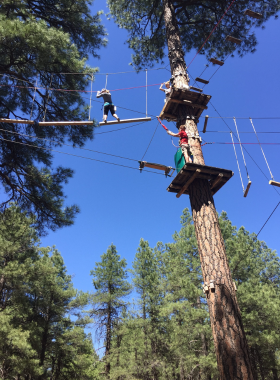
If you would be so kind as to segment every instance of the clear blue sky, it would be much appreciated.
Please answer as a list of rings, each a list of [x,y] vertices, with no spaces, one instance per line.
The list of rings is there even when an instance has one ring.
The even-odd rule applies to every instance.
[[[75,172],[74,178],[65,187],[68,204],[79,204],[81,211],[72,227],[62,229],[42,239],[42,246],[55,245],[62,254],[69,272],[73,277],[74,287],[85,291],[92,290],[90,271],[111,243],[115,244],[120,255],[125,258],[130,266],[141,238],[147,239],[153,248],[159,240],[165,243],[172,241],[172,234],[180,228],[180,217],[183,209],[191,206],[187,195],[178,199],[166,191],[171,179],[164,176],[135,170],[60,154],[55,154],[54,166],[61,165],[73,168]],[[212,95],[212,103],[223,117],[280,117],[279,100],[280,77],[279,70],[279,21],[271,20],[264,30],[257,29],[258,44],[256,53],[241,58],[229,58],[204,89],[206,94]],[[232,170],[236,175],[214,196],[217,212],[225,210],[230,220],[238,227],[243,226],[251,232],[258,232],[279,201],[280,197],[273,187],[268,184],[269,173],[258,145],[245,145],[257,166],[245,152],[245,156],[252,185],[247,198],[243,198],[242,188],[232,145],[211,145],[203,146],[206,164]],[[155,120],[138,126],[106,134],[100,133],[131,125],[109,126],[97,128],[94,140],[87,144],[86,148],[139,160],[143,155],[158,124]],[[101,60],[90,59],[89,64],[100,69],[100,73],[130,71],[131,52],[125,44],[127,33],[102,16],[103,21],[108,31],[109,46],[100,50]],[[145,88],[112,92],[113,100],[119,107],[117,112],[121,118],[128,118],[145,116]],[[144,160],[174,166],[173,157],[176,151],[169,137],[159,126]],[[109,90],[145,85],[145,72],[138,74],[132,73],[107,76]],[[280,205],[259,236],[271,248],[280,251],[279,234]],[[208,133],[201,135],[206,142],[231,142],[229,133],[214,133],[209,131],[230,131],[221,119],[213,118],[208,121]],[[86,151],[64,147],[59,150],[66,152],[138,168],[138,162],[126,160]],[[158,90],[158,86],[149,86],[148,91],[148,114],[158,115],[163,107],[164,93]],[[263,147],[275,179],[280,182],[279,145],[264,145]],[[258,132],[280,131],[280,120],[256,119],[254,123]],[[148,85],[160,83],[171,78],[168,70],[148,71]],[[194,78],[200,75],[207,62],[203,56],[197,56],[188,71]],[[280,142],[280,134],[262,134],[258,135],[262,142]],[[252,132],[250,120],[237,120],[240,132]],[[92,117],[98,120],[102,118],[101,104],[93,101]],[[93,87],[94,92],[105,86],[105,75],[97,75]],[[93,6],[93,12],[103,9],[106,13],[106,1],[96,0]],[[257,142],[255,135],[241,133],[242,142]],[[236,147],[244,181],[247,181],[240,148]],[[217,67],[210,66],[202,76],[208,80]],[[210,104],[208,110],[202,115],[219,116]],[[185,56],[187,65],[195,55],[194,50]],[[231,129],[235,129],[233,119],[225,119]],[[204,117],[200,117],[199,130],[203,129]],[[175,124],[169,123],[168,127],[175,132]],[[128,111],[120,107],[128,108],[142,113]],[[165,64],[156,67],[165,67],[168,63],[167,59]]]

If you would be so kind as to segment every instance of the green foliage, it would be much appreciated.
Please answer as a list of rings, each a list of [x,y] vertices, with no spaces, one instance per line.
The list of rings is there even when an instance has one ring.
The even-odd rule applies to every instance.
[[[39,241],[36,231],[32,228],[33,220],[20,211],[18,207],[13,205],[0,215],[0,379],[28,378],[36,380],[72,378],[80,378],[86,380],[97,379],[97,357],[93,349],[91,338],[82,331],[89,321],[82,317],[81,310],[87,303],[88,299],[87,294],[79,293],[74,289],[70,277],[67,273],[61,256],[55,248],[39,248]]]
[[[96,124],[81,128],[77,126],[62,126],[38,127],[37,120],[42,121],[44,117],[46,121],[82,120],[87,117],[87,107],[81,93],[67,90],[84,90],[97,69],[85,65],[89,53],[97,57],[97,49],[106,44],[105,31],[100,22],[100,13],[91,16],[89,8],[90,1],[84,0],[61,0],[44,2],[29,0],[17,0],[13,1],[3,0],[0,9],[0,117],[14,119],[32,119],[37,122],[33,125],[9,124],[1,123],[0,135],[1,139],[0,150],[1,161],[0,176],[1,183],[7,195],[7,201],[2,204],[2,211],[10,200],[17,201],[22,209],[37,215],[37,223],[42,233],[44,227],[54,229],[72,224],[78,210],[77,206],[64,207],[63,185],[72,177],[73,172],[69,169],[59,167],[55,170],[51,168],[53,155],[50,149],[68,141],[74,145],[83,146],[86,140],[93,138],[93,130]],[[64,73],[81,73],[78,75],[68,75]],[[48,142],[39,138],[48,138]]]
[[[129,36],[127,43],[134,51],[133,64],[139,69],[152,66],[156,62],[162,61],[166,53],[167,40],[166,39],[164,17],[164,0],[143,0],[139,1],[113,0],[107,0],[111,16],[120,27],[128,30]],[[242,40],[242,44],[237,48],[237,53],[240,57],[249,52],[254,52],[257,42],[255,34],[251,29],[252,25],[259,27],[272,16],[278,12],[280,7],[279,0],[265,1],[241,0],[233,4],[230,10],[224,17],[215,32],[201,50],[201,54],[205,54],[208,58],[212,56],[223,59],[229,54],[234,52],[235,45],[224,40],[227,35],[231,35]],[[210,1],[200,1],[168,0],[169,4],[173,6],[179,28],[182,46],[185,53],[193,49],[198,50],[230,4],[226,0]],[[247,8],[264,15],[260,20],[251,19],[243,14]]]

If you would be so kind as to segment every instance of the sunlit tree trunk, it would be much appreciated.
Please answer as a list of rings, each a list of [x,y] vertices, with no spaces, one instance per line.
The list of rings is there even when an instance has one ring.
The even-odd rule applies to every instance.
[[[232,280],[224,245],[212,194],[208,180],[197,179],[189,186],[190,199],[204,281],[208,285],[212,279],[215,285],[214,291],[209,291],[207,298],[218,366],[221,380],[254,380],[244,329],[241,320],[241,314],[237,302],[234,285]],[[183,84],[188,85],[188,79],[176,17],[173,5],[171,0],[163,0],[166,31],[168,45],[171,73],[174,78],[173,85],[178,88],[184,88]],[[192,114],[192,108],[182,105],[178,105],[177,126],[186,125],[186,130],[189,136],[198,134],[196,122],[189,118]],[[194,158],[194,163],[205,165],[199,139],[190,137],[189,142]]]

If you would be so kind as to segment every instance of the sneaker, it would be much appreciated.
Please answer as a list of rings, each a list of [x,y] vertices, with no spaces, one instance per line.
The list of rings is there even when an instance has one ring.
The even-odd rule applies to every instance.
[[[120,122],[120,118],[118,116],[117,118],[118,122]]]

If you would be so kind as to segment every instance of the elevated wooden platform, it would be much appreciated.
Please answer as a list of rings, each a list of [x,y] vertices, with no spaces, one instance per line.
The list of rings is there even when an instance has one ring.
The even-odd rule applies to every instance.
[[[82,125],[93,125],[93,121],[59,121],[49,121],[45,122],[39,122],[39,126],[64,126],[73,125],[77,126]]]
[[[193,108],[191,109],[190,115],[197,119],[201,116],[202,112],[208,108],[207,105],[212,96],[203,94],[188,90],[183,90],[175,88],[172,88],[170,96],[166,100],[166,102],[159,116],[163,120],[168,120],[177,121],[177,108],[179,104],[182,104]]]
[[[119,121],[115,120],[113,121],[101,122],[99,124],[100,126],[109,125],[118,124],[127,123],[140,122],[151,121],[151,117],[147,117],[143,118],[139,118],[127,119],[122,119]]]
[[[155,169],[164,171],[167,178],[168,175],[169,176],[171,177],[175,170],[175,168],[170,167],[172,166],[166,166],[161,164],[146,162],[148,161],[137,161],[139,162],[139,166],[140,172],[140,174],[145,167],[146,167]],[[173,171],[171,172],[173,173],[169,174],[171,170]]]
[[[34,121],[30,120],[24,120],[14,119],[10,119],[0,118],[0,122],[6,123],[10,123],[14,124],[12,123],[21,124],[34,124]]]
[[[213,195],[232,177],[234,173],[232,171],[225,169],[190,163],[186,163],[181,170],[173,180],[167,189],[167,191],[172,192],[177,194],[176,197],[179,198],[183,194],[189,194],[189,185],[196,179],[206,179],[210,182],[210,186]]]

